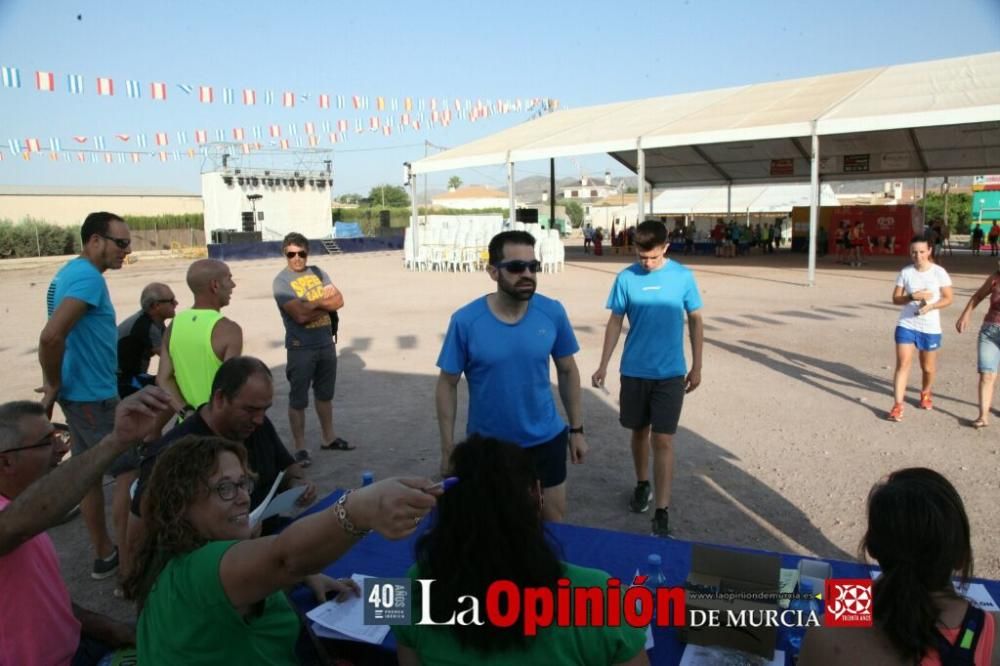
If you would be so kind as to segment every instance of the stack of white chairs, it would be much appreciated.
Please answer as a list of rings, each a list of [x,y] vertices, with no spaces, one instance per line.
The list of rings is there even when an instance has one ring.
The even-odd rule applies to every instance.
[[[469,272],[483,269],[483,256],[486,252],[490,240],[504,228],[504,219],[500,216],[432,216],[420,226],[415,245],[407,229],[404,235],[404,267],[409,270]]]

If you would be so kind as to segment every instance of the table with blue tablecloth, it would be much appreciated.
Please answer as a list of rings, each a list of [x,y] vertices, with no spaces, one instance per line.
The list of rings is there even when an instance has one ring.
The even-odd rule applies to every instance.
[[[577,565],[600,569],[625,582],[631,580],[637,569],[653,553],[659,553],[668,586],[683,585],[690,569],[692,542],[671,538],[664,538],[558,523],[548,523],[547,528],[556,544],[560,558]],[[369,535],[326,569],[325,574],[335,577],[348,577],[354,573],[382,576],[402,577],[414,561],[414,544],[419,532],[404,540],[390,541],[376,534]],[[676,629],[655,627],[653,633],[655,646],[648,652],[652,665],[673,666],[679,663],[685,644],[677,640]],[[827,560],[832,565],[832,578],[870,578],[870,567],[861,563]],[[291,596],[300,610],[307,610],[317,603],[307,590],[299,587]],[[339,498],[341,491],[336,491],[318,502],[303,515],[328,507]],[[782,568],[796,568],[802,556],[780,553],[767,553],[780,555]],[[1000,581],[974,580],[984,585],[994,599],[1000,599]],[[391,633],[382,646],[385,650],[395,650],[395,644]],[[735,552],[759,553],[764,551],[726,547]]]

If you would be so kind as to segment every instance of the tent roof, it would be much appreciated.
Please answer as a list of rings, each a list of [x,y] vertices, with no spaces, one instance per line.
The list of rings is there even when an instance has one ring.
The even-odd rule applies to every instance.
[[[506,163],[606,152],[633,171],[638,171],[638,148],[645,150],[645,179],[656,187],[808,180],[810,143],[813,127],[820,138],[821,173],[825,178],[838,179],[986,173],[1000,171],[1000,51],[984,54],[624,102],[559,111],[413,163],[414,174]]]

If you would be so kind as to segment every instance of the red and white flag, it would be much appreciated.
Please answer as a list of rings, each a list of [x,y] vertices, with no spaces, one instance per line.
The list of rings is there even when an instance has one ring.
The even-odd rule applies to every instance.
[[[371,116],[370,118],[369,127],[371,131],[377,131],[379,127],[379,120],[377,116]]]
[[[150,84],[151,86],[151,97],[155,100],[167,100],[167,84],[162,82],[154,82]]]
[[[85,153],[81,152],[77,152],[77,160],[81,162],[85,162],[86,158]]]
[[[244,105],[255,105],[257,99],[255,90],[251,89],[244,89],[243,92],[242,97]]]
[[[161,162],[166,162],[168,158],[168,153],[164,151],[160,151],[158,155]]]
[[[98,77],[97,80],[97,91],[98,95],[110,96],[114,96],[114,88],[112,78]]]
[[[82,144],[87,142],[88,141],[88,137],[86,136],[74,135],[73,138],[75,141]]]
[[[280,125],[276,124],[272,124],[269,128],[269,132],[271,137],[275,137],[276,138],[281,136],[281,129]]]
[[[421,124],[419,120],[414,120],[412,124],[413,129],[416,130],[420,130],[421,126]]]
[[[245,136],[243,128],[233,128],[233,139],[240,142],[244,141]]]
[[[405,126],[410,124],[410,114],[408,113],[404,113],[403,115],[402,113],[400,120],[401,124]]]
[[[279,143],[280,148],[283,150],[287,150],[289,146],[289,141],[286,139],[281,139]]]
[[[39,140],[36,138],[30,138],[25,140],[25,144],[27,152],[40,152],[41,149]]]
[[[139,163],[140,161],[140,153],[136,152],[132,152],[134,153],[131,153],[131,158],[133,163]]]
[[[54,75],[52,72],[36,71],[36,86],[39,91],[54,91]]]
[[[353,96],[352,97],[352,102],[355,109],[359,109],[360,108],[361,102],[360,96],[356,95],[355,95]]]
[[[330,108],[330,100],[329,95],[325,94],[319,94],[319,108],[326,109]]]
[[[115,136],[120,140],[124,142],[128,142],[130,138],[130,136],[126,134],[116,134]]]
[[[304,125],[305,133],[309,135],[313,135],[315,133],[314,128],[314,123],[310,122],[305,122]]]
[[[199,86],[199,98],[200,102],[205,103],[213,103],[214,97],[213,88],[210,86]]]
[[[337,126],[339,132],[348,132],[348,122],[345,118],[338,121]]]
[[[318,145],[318,137],[315,135],[311,135],[308,137],[309,141],[309,146],[314,147]]]
[[[161,132],[155,133],[155,140],[156,144],[160,146],[164,146],[168,145],[168,137],[167,133]]]
[[[111,164],[113,161],[113,155],[110,153],[104,153],[104,159],[106,163]]]
[[[331,143],[338,143],[339,139],[338,134],[336,133],[331,132],[329,135],[329,139]]]
[[[295,94],[291,92],[284,92],[282,95],[282,105],[286,107],[295,107]]]
[[[202,144],[207,142],[207,130],[196,130],[194,134],[195,140],[197,144]]]
[[[392,132],[392,128],[388,125],[384,125],[382,129],[383,129],[383,134],[386,136],[390,136]]]

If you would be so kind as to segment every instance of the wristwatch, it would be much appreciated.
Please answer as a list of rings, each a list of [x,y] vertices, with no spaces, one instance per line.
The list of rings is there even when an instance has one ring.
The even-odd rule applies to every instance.
[[[584,434],[584,428],[581,424],[581,426],[574,428],[573,427],[569,428],[568,432],[571,434]]]

